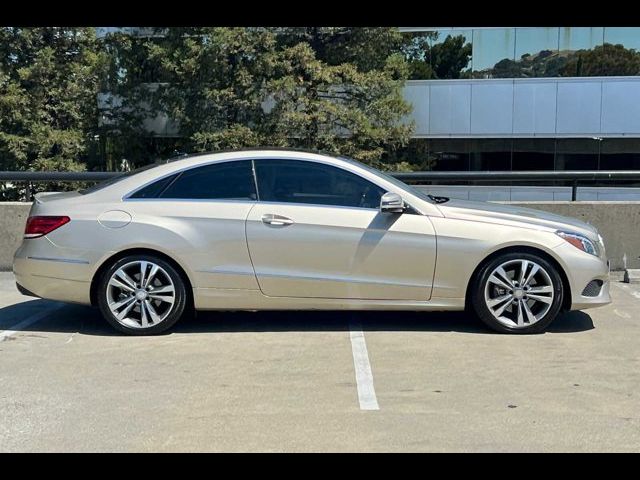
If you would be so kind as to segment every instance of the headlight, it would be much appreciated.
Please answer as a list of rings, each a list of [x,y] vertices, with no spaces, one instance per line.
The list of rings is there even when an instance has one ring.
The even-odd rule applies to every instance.
[[[591,240],[584,236],[576,233],[560,231],[557,231],[556,234],[572,245],[581,250],[592,255],[597,256],[599,255],[599,251],[597,246]]]

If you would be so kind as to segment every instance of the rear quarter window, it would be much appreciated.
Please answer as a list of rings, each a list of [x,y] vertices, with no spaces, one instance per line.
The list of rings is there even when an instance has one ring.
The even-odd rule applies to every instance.
[[[251,160],[243,160],[211,164],[189,169],[184,171],[160,193],[159,198],[174,199],[202,199],[253,200],[257,199]]]
[[[179,176],[179,172],[154,182],[138,190],[128,197],[130,198],[156,198]]]

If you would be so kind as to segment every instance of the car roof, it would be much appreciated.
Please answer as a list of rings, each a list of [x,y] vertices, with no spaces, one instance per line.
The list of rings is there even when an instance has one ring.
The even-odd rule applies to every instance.
[[[208,157],[226,154],[240,154],[244,157],[253,155],[257,152],[261,152],[265,153],[270,152],[274,152],[280,154],[289,152],[298,154],[301,153],[313,155],[326,156],[335,158],[348,159],[336,153],[322,150],[305,149],[301,148],[279,147],[245,147],[247,148],[221,150],[177,155],[166,160],[166,162],[170,162],[207,156]]]
[[[271,148],[250,148],[188,154],[177,156],[158,162],[156,166],[165,166],[169,169],[197,166],[203,164],[211,162],[250,159],[272,160],[285,159],[293,159],[322,161],[335,160],[350,162],[355,163],[353,160],[326,152],[298,149],[270,147]]]

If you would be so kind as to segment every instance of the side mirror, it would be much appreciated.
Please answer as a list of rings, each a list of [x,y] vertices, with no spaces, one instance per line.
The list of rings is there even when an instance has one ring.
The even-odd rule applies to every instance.
[[[381,213],[402,213],[405,209],[405,205],[403,200],[401,196],[396,193],[392,192],[386,192],[381,198],[380,205],[380,209]]]

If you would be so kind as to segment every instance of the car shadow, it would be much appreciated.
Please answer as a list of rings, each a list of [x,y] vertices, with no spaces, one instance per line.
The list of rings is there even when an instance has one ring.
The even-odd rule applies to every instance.
[[[166,333],[278,332],[312,332],[347,331],[355,324],[364,331],[378,331],[455,332],[473,334],[495,334],[472,315],[464,312],[347,311],[268,311],[254,312],[237,311],[233,312],[201,312],[183,319]],[[103,319],[98,309],[80,305],[66,304],[44,316],[41,320],[30,324],[20,325],[25,319],[58,303],[45,300],[32,300],[0,308],[0,330],[12,330],[28,332],[56,332],[103,336],[121,336]],[[583,312],[575,311],[562,314],[546,331],[553,333],[572,333],[592,330],[594,326],[591,317]]]

